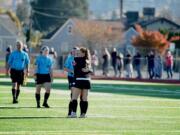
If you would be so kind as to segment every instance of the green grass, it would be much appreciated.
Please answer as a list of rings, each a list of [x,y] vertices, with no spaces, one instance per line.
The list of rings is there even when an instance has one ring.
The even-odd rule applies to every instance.
[[[40,109],[35,108],[36,105],[34,95],[35,89],[33,80],[30,78],[28,85],[22,88],[20,96],[19,104],[13,105],[12,103],[10,80],[4,77],[0,77],[0,134],[6,134],[13,135],[11,134],[24,135],[24,134],[31,135],[56,135],[54,134],[63,135],[134,135],[180,135],[180,86],[178,85],[143,83],[135,83],[123,81],[100,81],[102,80],[93,81],[92,89],[89,95],[89,104],[88,117],[85,119],[72,119],[66,118],[68,101],[70,92],[67,89],[67,82],[63,79],[54,79],[53,88],[49,101],[51,108],[47,109],[42,108]],[[78,115],[79,113],[79,107],[78,109]]]

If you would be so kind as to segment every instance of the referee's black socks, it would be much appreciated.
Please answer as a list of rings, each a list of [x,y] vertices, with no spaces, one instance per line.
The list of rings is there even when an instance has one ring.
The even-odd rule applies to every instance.
[[[37,104],[37,108],[40,108],[40,94],[35,93],[37,94],[35,94]]]
[[[73,104],[71,100],[69,103],[69,106],[68,115],[71,115],[72,109],[72,104]]]
[[[88,101],[80,101],[80,105],[81,115],[84,114],[86,114],[88,107]]]
[[[50,93],[45,93],[44,97],[44,101],[43,106],[47,108],[49,108],[48,103],[47,105],[47,101],[49,97]]]
[[[16,90],[16,99],[17,101],[20,93],[20,90]]]
[[[12,93],[13,99],[15,99],[15,95],[16,91],[15,89],[12,89]]]
[[[72,103],[72,111],[76,113],[77,109],[77,100],[73,100]]]
[[[12,91],[13,103],[17,103],[16,98],[16,90],[14,89],[12,89]]]

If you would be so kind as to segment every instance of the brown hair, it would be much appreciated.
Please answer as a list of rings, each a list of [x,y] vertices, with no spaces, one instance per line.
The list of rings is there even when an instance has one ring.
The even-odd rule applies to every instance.
[[[91,67],[91,57],[90,52],[87,48],[83,47],[82,48],[81,46],[80,51],[85,54],[85,58],[88,65]]]

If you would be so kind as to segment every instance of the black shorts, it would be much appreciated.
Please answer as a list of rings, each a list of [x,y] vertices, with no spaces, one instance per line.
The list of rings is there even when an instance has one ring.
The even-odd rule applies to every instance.
[[[10,71],[10,75],[12,82],[13,83],[17,83],[21,85],[23,84],[24,80],[24,71],[22,70],[11,69]]]
[[[40,84],[49,83],[51,82],[51,78],[50,74],[36,74],[36,84]]]
[[[91,89],[91,84],[90,80],[76,80],[75,83],[74,87],[76,88],[83,89]]]
[[[68,76],[69,89],[70,89],[74,86],[75,82],[75,78],[70,76]]]

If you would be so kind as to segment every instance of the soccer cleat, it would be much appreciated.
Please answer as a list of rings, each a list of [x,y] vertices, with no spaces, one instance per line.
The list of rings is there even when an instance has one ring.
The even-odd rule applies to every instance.
[[[17,104],[18,102],[18,101],[14,99],[13,102],[13,104]]]
[[[71,112],[70,118],[77,118],[77,116],[75,112]]]
[[[39,105],[37,105],[37,108],[41,108],[41,106]]]
[[[43,103],[43,106],[46,108],[50,108],[50,107],[47,103]]]
[[[67,118],[70,118],[71,116],[71,112],[68,112]]]
[[[87,117],[85,113],[81,114],[79,118],[86,118]]]

